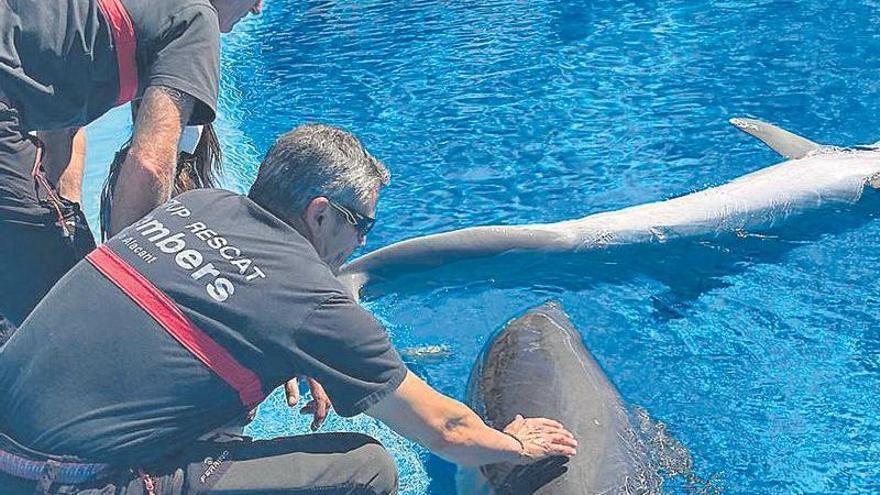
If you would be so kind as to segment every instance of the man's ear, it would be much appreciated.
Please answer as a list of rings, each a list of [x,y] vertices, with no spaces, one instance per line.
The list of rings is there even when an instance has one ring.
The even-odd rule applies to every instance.
[[[316,235],[325,225],[329,211],[329,201],[324,197],[316,197],[311,200],[307,206],[303,214],[303,219],[312,236]]]

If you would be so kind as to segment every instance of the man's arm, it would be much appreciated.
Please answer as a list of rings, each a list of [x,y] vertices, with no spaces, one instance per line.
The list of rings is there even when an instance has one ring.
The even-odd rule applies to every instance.
[[[114,203],[112,207],[110,235],[113,235],[140,218],[169,198],[177,159],[177,149],[182,130],[189,119],[195,101],[193,97],[178,90],[162,86],[151,86],[146,91],[138,113],[131,147],[123,164],[113,192]]]
[[[419,443],[438,455],[460,465],[473,466],[503,462],[522,464],[536,461],[549,456],[575,456],[577,443],[571,434],[558,422],[541,418],[517,418],[506,428],[504,433],[487,426],[477,414],[463,404],[437,392],[409,371],[407,376],[396,391],[366,411],[367,414],[383,422],[403,436]]]
[[[82,180],[84,169],[86,146],[86,133],[84,128],[69,128],[60,130],[46,131],[38,131],[37,135],[43,143],[45,152],[42,159],[42,165],[50,182],[55,184],[59,195],[71,201],[79,203],[81,199]]]

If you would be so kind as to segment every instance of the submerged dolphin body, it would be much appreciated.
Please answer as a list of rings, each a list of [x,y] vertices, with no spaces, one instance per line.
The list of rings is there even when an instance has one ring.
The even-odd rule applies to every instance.
[[[457,480],[459,494],[546,494],[567,495],[633,493],[650,493],[659,491],[656,474],[652,477],[647,466],[648,449],[638,438],[617,391],[583,343],[580,336],[558,304],[550,302],[532,309],[509,323],[490,338],[471,373],[466,402],[490,424],[503,429],[518,413],[526,417],[548,417],[560,421],[578,440],[578,454],[563,464],[559,459],[548,459],[527,467],[501,464],[460,471]]]
[[[674,239],[716,236],[725,233],[750,232],[770,229],[801,213],[834,205],[853,204],[861,199],[866,185],[880,188],[880,148],[876,145],[846,149],[820,145],[764,122],[750,119],[731,119],[735,126],[761,140],[789,160],[740,177],[720,186],[675,198],[591,215],[578,219],[547,224],[475,227],[410,239],[390,245],[365,255],[344,266],[340,278],[356,292],[375,279],[389,278],[397,273],[426,269],[449,262],[495,255],[510,251],[581,252],[623,245],[663,242]]]

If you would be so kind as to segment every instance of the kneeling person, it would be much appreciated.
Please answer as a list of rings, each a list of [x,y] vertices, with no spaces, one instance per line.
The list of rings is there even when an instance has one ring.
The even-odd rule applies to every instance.
[[[0,386],[6,399],[0,404],[0,485],[10,493],[87,493],[94,488],[104,493],[395,493],[397,480],[393,463],[378,442],[359,434],[316,434],[262,441],[211,442],[197,440],[246,414],[276,387],[296,376],[306,375],[324,387],[338,413],[348,417],[365,412],[456,463],[471,465],[505,462],[525,463],[552,455],[574,455],[576,442],[560,424],[546,419],[517,419],[502,432],[488,427],[467,407],[436,392],[406,369],[380,322],[357,304],[335,276],[342,264],[363,240],[372,225],[379,189],[388,182],[388,171],[352,135],[328,126],[307,125],[282,136],[269,151],[247,198],[217,188],[186,192],[126,229],[92,253],[61,280],[0,351]]]

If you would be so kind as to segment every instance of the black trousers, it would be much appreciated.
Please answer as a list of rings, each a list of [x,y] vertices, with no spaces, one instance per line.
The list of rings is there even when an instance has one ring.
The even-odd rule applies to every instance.
[[[208,494],[239,495],[309,494],[334,495],[377,495],[396,494],[398,480],[396,468],[392,458],[378,442],[367,436],[354,433],[327,433],[287,437],[264,441],[245,439],[220,442],[215,441],[199,442],[183,454],[163,462],[158,467],[145,469],[153,485],[155,495],[185,495]],[[89,485],[52,485],[45,493],[52,495],[147,495],[144,479],[136,473],[127,471],[106,481]],[[12,495],[31,495],[39,493],[36,482],[23,480],[0,473],[0,493]]]
[[[18,326],[60,277],[96,246],[84,215],[78,204],[50,195],[49,188],[55,186],[47,183],[39,184],[33,174],[38,151],[38,141],[19,125],[19,113],[0,99],[0,313],[11,325]]]

